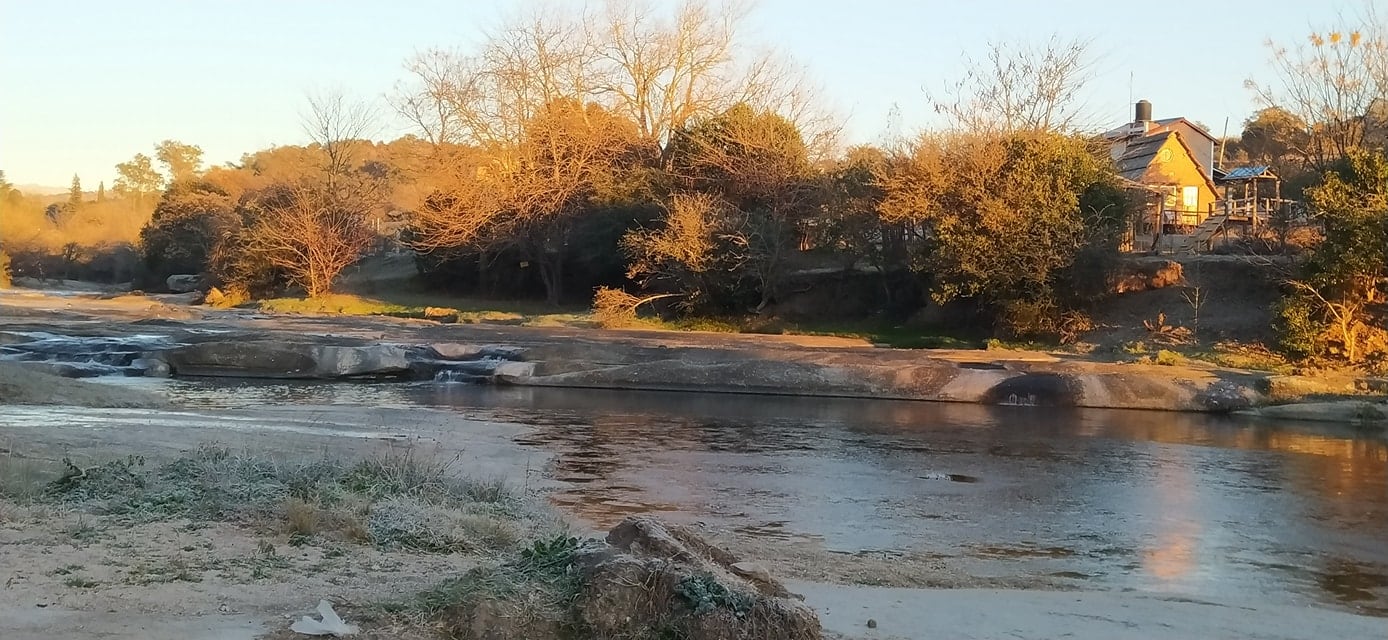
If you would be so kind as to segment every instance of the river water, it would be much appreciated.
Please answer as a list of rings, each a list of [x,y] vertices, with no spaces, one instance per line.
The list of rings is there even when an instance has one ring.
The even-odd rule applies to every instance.
[[[1260,602],[1318,605],[1388,617],[1388,443],[1347,428],[1255,422],[1201,415],[794,398],[484,387],[450,384],[221,384],[143,379],[125,384],[158,385],[185,406],[217,408],[323,405],[445,409],[460,421],[516,425],[509,435],[480,436],[460,425],[456,438],[502,437],[552,455],[550,474],[561,483],[552,500],[571,514],[601,528],[630,513],[654,513],[670,519],[724,528],[746,537],[846,554],[926,554],[976,575],[1046,577],[1077,588],[1159,592],[1190,597],[1239,597]],[[408,420],[388,427],[409,434]]]

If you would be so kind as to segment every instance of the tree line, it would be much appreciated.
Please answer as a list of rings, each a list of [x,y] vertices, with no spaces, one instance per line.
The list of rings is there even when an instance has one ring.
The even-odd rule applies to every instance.
[[[725,315],[773,312],[786,298],[797,274],[830,266],[866,285],[868,310],[908,313],[926,300],[969,302],[1008,333],[1060,335],[1082,315],[1084,271],[1114,253],[1127,204],[1101,149],[1073,125],[1074,89],[1083,80],[1084,44],[1064,41],[1034,48],[997,48],[988,60],[971,63],[968,102],[949,105],[958,120],[949,128],[894,147],[863,146],[837,152],[835,120],[820,109],[813,87],[790,61],[745,39],[743,10],[690,2],[669,14],[631,3],[610,2],[594,13],[530,13],[506,24],[473,50],[427,50],[410,59],[390,103],[416,132],[387,144],[366,141],[381,115],[340,95],[315,96],[305,122],[312,144],[250,153],[239,162],[170,183],[140,239],[149,273],[202,272],[250,297],[294,287],[314,297],[330,290],[337,274],[387,234],[415,252],[426,280],[476,293],[531,292],[554,304],[592,300],[597,289],[619,303],[660,295],[670,313]],[[995,109],[997,91],[1008,92],[1007,108]]]
[[[965,60],[957,82],[927,96],[946,124],[904,139],[839,149],[836,118],[822,109],[814,86],[790,59],[746,37],[744,8],[691,2],[666,13],[638,3],[612,1],[584,12],[533,11],[508,21],[472,49],[430,49],[411,57],[388,103],[414,132],[391,142],[370,141],[389,115],[335,92],[313,96],[304,121],[310,144],[259,150],[230,165],[201,170],[198,156],[176,146],[121,164],[117,200],[155,203],[138,239],[145,280],[154,283],[171,273],[202,273],[238,297],[266,296],[294,288],[314,297],[331,291],[341,272],[372,251],[398,247],[412,251],[426,282],[465,293],[540,297],[554,304],[595,301],[614,322],[648,306],[663,313],[709,315],[775,314],[813,273],[838,273],[854,300],[819,310],[904,316],[927,304],[947,305],[1002,336],[1071,339],[1089,329],[1088,311],[1106,295],[1133,206],[1079,99],[1093,63],[1084,40],[992,45],[983,58]],[[1346,331],[1370,334],[1384,286],[1383,145],[1388,68],[1384,23],[1371,11],[1292,48],[1269,42],[1270,75],[1248,84],[1266,107],[1245,124],[1243,135],[1220,146],[1225,160],[1272,163],[1294,183],[1288,194],[1303,198],[1326,239],[1284,275],[1288,294],[1280,315],[1285,347],[1302,354],[1364,355],[1345,343]]]

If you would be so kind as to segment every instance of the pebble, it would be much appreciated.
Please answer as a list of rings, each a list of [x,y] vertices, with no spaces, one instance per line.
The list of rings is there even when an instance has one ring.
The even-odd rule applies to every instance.
[[[867,627],[871,629],[877,628],[877,621],[871,618],[867,620]]]

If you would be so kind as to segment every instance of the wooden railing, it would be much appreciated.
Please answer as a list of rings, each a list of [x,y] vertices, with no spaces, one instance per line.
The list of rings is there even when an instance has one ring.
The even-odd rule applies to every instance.
[[[1218,201],[1215,206],[1215,211],[1228,216],[1230,220],[1240,222],[1247,222],[1255,228],[1268,223],[1277,213],[1294,204],[1292,200],[1276,198],[1262,198],[1251,197],[1247,198],[1235,198]]]

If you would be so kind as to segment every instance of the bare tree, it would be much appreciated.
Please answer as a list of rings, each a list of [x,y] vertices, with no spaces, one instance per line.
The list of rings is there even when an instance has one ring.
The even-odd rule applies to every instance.
[[[336,193],[338,187],[345,177],[355,170],[360,155],[359,149],[375,131],[379,121],[379,115],[376,109],[367,102],[349,99],[341,90],[330,90],[308,95],[309,111],[303,116],[303,127],[310,139],[321,148],[326,157],[325,172],[325,183],[329,193]]]
[[[946,116],[954,128],[975,133],[1002,134],[1045,131],[1067,133],[1086,128],[1089,123],[1082,92],[1092,75],[1092,61],[1088,41],[1080,39],[1066,40],[1054,36],[1042,44],[990,42],[985,60],[966,59],[966,71],[963,77],[939,94],[928,94],[936,112]]]
[[[1192,311],[1192,334],[1198,338],[1200,331],[1200,312],[1208,301],[1211,292],[1206,285],[1202,270],[1201,263],[1197,261],[1194,265],[1194,272],[1191,278],[1187,279],[1186,285],[1183,289],[1182,296]]]
[[[691,0],[680,5],[670,16],[657,12],[647,0],[608,0],[596,11],[583,15],[534,9],[493,32],[477,54],[438,50],[421,52],[405,64],[412,80],[396,88],[395,109],[434,143],[455,142],[487,147],[519,138],[521,124],[537,113],[535,107],[561,98],[594,101],[633,120],[645,140],[664,147],[673,133],[700,117],[712,116],[740,103],[778,112],[796,123],[818,147],[829,148],[838,126],[823,110],[816,90],[788,58],[773,50],[759,51],[740,37],[739,28],[749,12],[749,2],[732,0],[717,5]]]
[[[364,212],[340,200],[327,197],[320,190],[299,186],[269,205],[244,233],[243,249],[246,254],[263,261],[286,274],[290,282],[303,288],[310,297],[318,297],[330,292],[334,282],[340,273],[359,259],[371,242],[373,235]]]
[[[1340,16],[1338,24],[1313,32],[1305,42],[1289,47],[1269,40],[1266,44],[1271,53],[1271,68],[1276,79],[1262,83],[1250,79],[1245,83],[1267,107],[1279,107],[1299,119],[1308,129],[1307,163],[1316,171],[1323,171],[1353,150],[1363,146],[1366,133],[1366,120],[1388,92],[1388,25],[1370,4],[1361,16]]]
[[[595,91],[611,104],[636,122],[644,138],[665,146],[676,132],[697,119],[720,113],[739,103],[776,112],[795,123],[817,149],[828,151],[839,128],[821,108],[818,92],[789,58],[774,50],[758,50],[741,37],[740,29],[752,6],[750,2],[732,0],[715,5],[691,0],[681,4],[670,17],[659,15],[647,0],[608,0],[599,14],[588,16],[587,30],[599,66]]]

